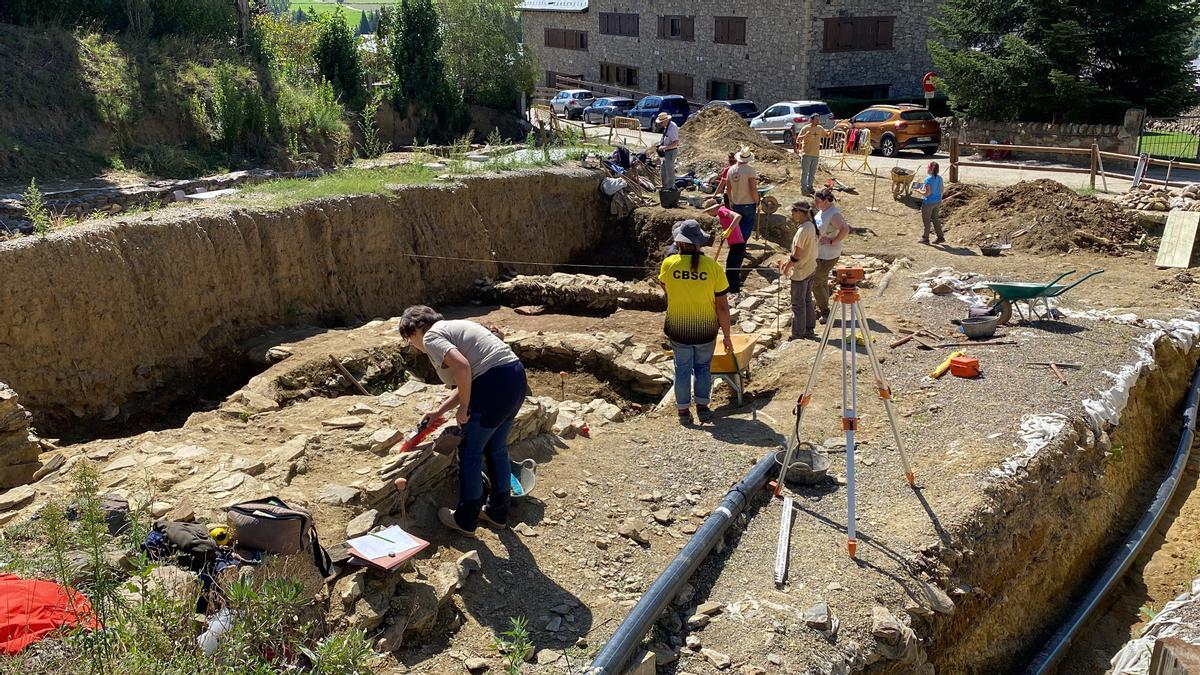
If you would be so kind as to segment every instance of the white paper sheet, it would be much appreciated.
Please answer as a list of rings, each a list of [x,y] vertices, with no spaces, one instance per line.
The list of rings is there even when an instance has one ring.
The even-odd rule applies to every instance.
[[[407,551],[420,546],[419,542],[398,526],[393,525],[379,532],[366,535],[348,540],[347,544],[352,547],[362,556],[368,559],[382,558]]]

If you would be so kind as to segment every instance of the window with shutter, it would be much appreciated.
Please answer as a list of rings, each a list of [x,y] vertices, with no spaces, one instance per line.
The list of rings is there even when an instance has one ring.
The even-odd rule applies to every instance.
[[[839,17],[824,19],[823,51],[860,51],[893,49],[894,17]]]
[[[681,39],[688,41],[694,41],[694,25],[695,19],[693,15],[682,19],[682,28]]]
[[[714,24],[714,42],[724,44],[730,44],[745,45],[745,25],[746,19],[742,17],[715,17]]]
[[[668,21],[668,17],[664,16],[657,16],[657,38],[667,38]]]

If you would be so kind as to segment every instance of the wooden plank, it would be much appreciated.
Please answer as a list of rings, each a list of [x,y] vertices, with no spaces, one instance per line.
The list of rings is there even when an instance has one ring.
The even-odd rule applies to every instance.
[[[1197,228],[1200,223],[1200,212],[1187,212],[1176,210],[1171,212],[1168,216],[1156,261],[1156,266],[1162,268],[1188,268],[1197,232]]]
[[[1167,637],[1156,640],[1154,646],[1148,671],[1150,675],[1197,675],[1200,671],[1200,647],[1188,643],[1173,637]]]
[[[1033,153],[1067,154],[1080,155],[1091,155],[1091,149],[1087,148],[1055,147],[1056,146],[1033,146],[983,143],[962,143],[960,147],[980,150],[1026,152]]]
[[[980,162],[960,161],[956,165],[962,167],[981,167],[1027,171],[1033,171],[1086,174],[1089,173],[1089,169],[1084,167],[1057,167],[1026,165],[1018,165],[1004,164],[992,162]]]

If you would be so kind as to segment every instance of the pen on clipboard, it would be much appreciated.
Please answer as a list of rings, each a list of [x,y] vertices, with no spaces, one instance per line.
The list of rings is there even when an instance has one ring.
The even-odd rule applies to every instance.
[[[372,536],[380,539],[388,543],[392,544],[396,544],[397,542],[387,538],[375,533],[368,533]],[[387,554],[388,557],[395,557],[397,552],[392,552]]]

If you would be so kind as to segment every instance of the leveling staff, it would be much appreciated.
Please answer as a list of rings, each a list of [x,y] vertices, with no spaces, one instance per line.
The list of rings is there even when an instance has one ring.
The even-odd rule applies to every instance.
[[[730,333],[730,317],[727,297],[728,281],[719,263],[703,254],[701,248],[711,241],[696,220],[688,220],[677,224],[674,230],[674,241],[680,250],[663,261],[658,279],[667,295],[667,310],[664,331],[670,341],[675,363],[675,393],[679,418],[685,425],[692,421],[690,407],[694,397],[698,419],[703,423],[713,419],[709,404],[712,385],[711,364],[715,351],[718,329],[723,334],[725,351],[732,354],[733,348]]]

